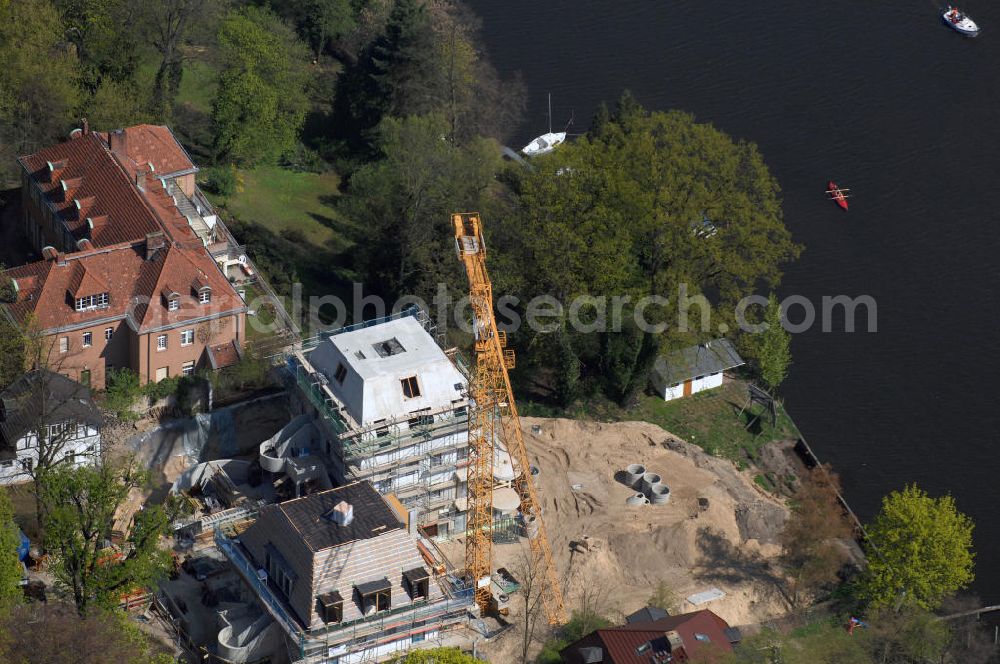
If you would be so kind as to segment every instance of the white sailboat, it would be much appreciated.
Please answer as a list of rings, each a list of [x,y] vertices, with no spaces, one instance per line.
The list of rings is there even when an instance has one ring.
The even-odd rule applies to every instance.
[[[556,147],[565,141],[567,134],[566,132],[552,132],[551,94],[548,94],[548,101],[549,132],[536,138],[521,150],[527,156],[532,157],[550,152]]]

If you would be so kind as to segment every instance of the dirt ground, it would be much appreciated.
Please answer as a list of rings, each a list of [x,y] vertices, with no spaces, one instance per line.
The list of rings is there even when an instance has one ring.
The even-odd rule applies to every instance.
[[[645,605],[659,582],[664,581],[678,600],[674,613],[709,608],[733,625],[755,623],[787,612],[788,605],[781,592],[782,575],[772,563],[781,552],[777,540],[789,512],[782,501],[760,490],[749,473],[738,471],[730,461],[711,456],[654,425],[638,422],[608,424],[562,419],[524,418],[522,424],[531,461],[540,467],[539,488],[543,517],[562,583],[568,612],[587,604],[615,622]],[[659,473],[672,492],[669,504],[628,506],[624,500],[637,492],[621,482],[624,468],[633,463],[643,464],[649,472]],[[494,546],[494,565],[516,570],[523,557],[524,544],[503,544]],[[491,661],[511,661],[518,639],[515,630],[489,646]],[[715,588],[726,595],[697,606],[683,598]],[[510,601],[511,620],[517,623],[518,599]],[[589,551],[579,545],[587,537]]]

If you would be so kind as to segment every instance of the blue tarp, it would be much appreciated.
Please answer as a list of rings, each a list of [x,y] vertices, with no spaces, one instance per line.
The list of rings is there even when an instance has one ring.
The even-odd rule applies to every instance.
[[[27,559],[29,551],[30,542],[26,535],[19,528],[20,542],[18,548],[18,552],[19,560],[23,562]]]

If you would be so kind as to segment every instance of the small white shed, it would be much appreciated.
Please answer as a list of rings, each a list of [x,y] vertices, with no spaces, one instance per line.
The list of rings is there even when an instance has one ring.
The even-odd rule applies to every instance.
[[[668,401],[722,385],[724,372],[745,364],[729,340],[722,338],[686,348],[658,358],[655,363],[650,376],[650,381],[655,393]]]

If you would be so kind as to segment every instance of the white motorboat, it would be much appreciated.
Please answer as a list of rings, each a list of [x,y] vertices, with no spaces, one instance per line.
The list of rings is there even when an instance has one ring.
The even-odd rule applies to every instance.
[[[550,152],[557,146],[565,141],[567,135],[565,131],[556,133],[550,132],[537,137],[521,150],[526,156],[536,156]]]
[[[550,152],[556,147],[565,141],[567,134],[566,132],[552,132],[551,94],[548,94],[548,101],[549,132],[536,138],[521,150],[525,155],[531,157],[536,156]]]
[[[956,31],[964,35],[970,36],[974,36],[978,35],[980,29],[972,19],[957,8],[949,5],[942,14],[942,18],[947,25]]]

